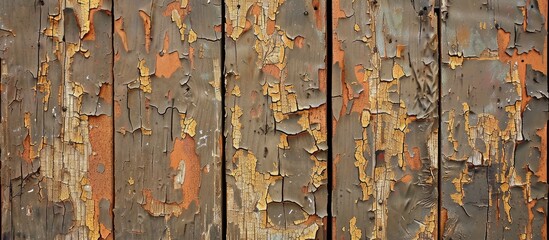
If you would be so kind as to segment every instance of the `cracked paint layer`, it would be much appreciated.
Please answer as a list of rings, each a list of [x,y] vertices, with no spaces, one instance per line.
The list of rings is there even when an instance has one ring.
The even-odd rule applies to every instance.
[[[547,180],[547,123],[548,117],[547,44],[547,1],[515,1],[499,0],[484,2],[477,1],[443,2],[444,19],[442,19],[442,95],[441,158],[442,162],[441,177],[441,190],[443,217],[440,226],[442,239],[468,238],[501,239],[546,239],[548,185]]]
[[[122,0],[114,2],[115,34],[114,38],[115,58],[114,69],[115,141],[116,147],[115,158],[115,197],[114,212],[115,236],[119,238],[152,239],[221,239],[221,233],[221,123],[220,70],[221,34],[215,30],[221,23],[221,1],[172,0],[168,1]]]
[[[438,116],[437,112],[438,90],[438,54],[437,17],[434,10],[435,1],[375,1],[358,0],[354,1],[333,1],[333,35],[332,90],[333,151],[334,159],[333,166],[333,238],[398,239],[434,239],[437,235],[437,212]]]
[[[327,204],[327,153],[326,84],[325,1],[277,1],[240,0],[226,2],[225,82],[226,139],[227,209],[227,238],[232,239],[261,238],[290,238],[305,239],[326,238]]]
[[[0,35],[2,70],[1,114],[2,124],[2,238],[58,239],[67,238],[90,239],[112,239],[112,143],[112,52],[110,47],[112,22],[110,4],[97,1],[58,1],[48,0],[39,2],[4,2],[1,7],[11,11],[0,11],[0,25],[11,33]]]

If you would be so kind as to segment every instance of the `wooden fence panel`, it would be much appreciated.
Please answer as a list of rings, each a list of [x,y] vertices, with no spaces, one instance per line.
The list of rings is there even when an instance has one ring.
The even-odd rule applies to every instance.
[[[333,1],[333,72],[332,77],[333,163],[333,197],[334,239],[431,239],[437,236],[437,201],[438,115],[437,111],[438,87],[437,18],[434,9],[434,1],[375,1],[358,0],[354,1]]]
[[[222,215],[221,194],[221,140],[221,92],[220,88],[221,74],[221,5],[219,1],[184,1],[149,1],[119,0],[114,3],[115,15],[114,31],[115,35],[115,93],[114,97],[115,115],[115,228],[117,237],[137,239],[184,239],[221,238]]]
[[[471,0],[420,0],[412,1],[368,0],[206,0],[0,0],[0,239],[436,239],[547,239],[548,184],[547,179],[547,144],[549,117],[549,85],[547,77],[547,0]]]
[[[226,1],[225,79],[226,83],[225,101],[226,117],[225,123],[226,131],[227,217],[227,239],[326,238],[327,202],[327,153],[326,90],[326,2],[317,0],[251,1]]]
[[[1,1],[1,29],[0,38],[1,46],[2,105],[2,239],[46,239],[63,238],[86,239],[112,239],[112,116],[112,56],[111,39],[112,29],[111,4],[106,1],[85,2],[73,0],[65,1],[46,0],[42,1]]]
[[[441,9],[446,17],[442,21],[442,119],[441,132],[442,175],[441,238],[448,239],[547,239],[547,122],[548,118],[547,67],[547,1],[510,1],[498,0],[485,2],[469,0],[465,1],[444,1]]]

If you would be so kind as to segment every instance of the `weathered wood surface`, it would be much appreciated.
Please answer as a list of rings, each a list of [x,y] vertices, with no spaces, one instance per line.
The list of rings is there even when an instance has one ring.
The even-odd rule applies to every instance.
[[[2,239],[47,239],[62,238],[87,239],[112,238],[112,217],[111,210],[113,201],[112,186],[112,79],[112,54],[111,41],[112,31],[111,4],[107,1],[1,1],[0,38],[2,116]]]
[[[115,108],[115,206],[114,210],[116,237],[123,239],[198,239],[221,238],[222,213],[221,202],[221,115],[222,111],[220,86],[221,76],[221,3],[217,1],[164,1],[160,0],[150,1],[118,0],[114,4],[115,58],[114,70],[115,76],[114,104]]]
[[[446,239],[547,239],[547,125],[548,121],[547,42],[547,0],[511,1],[500,0],[487,2],[468,0],[464,1],[445,1],[441,9],[445,17],[442,21],[442,81],[441,85],[442,101],[441,149],[442,159],[441,179],[442,183],[441,236]]]
[[[240,1],[226,1],[225,79],[226,83],[225,104],[227,116],[225,120],[227,192],[227,238],[235,239],[326,238],[327,214],[327,153],[326,90],[326,8],[325,1],[288,0],[284,1]]]
[[[547,71],[547,0],[438,1],[342,0],[278,0],[268,1],[242,0],[0,0],[0,239],[442,239],[547,239],[548,186],[547,181],[547,146],[549,111]]]
[[[332,87],[331,91],[333,131],[333,237],[339,239],[431,239],[437,237],[437,202],[438,116],[437,112],[438,90],[437,17],[434,11],[434,1],[368,1],[364,0],[348,1],[333,1],[333,37]]]

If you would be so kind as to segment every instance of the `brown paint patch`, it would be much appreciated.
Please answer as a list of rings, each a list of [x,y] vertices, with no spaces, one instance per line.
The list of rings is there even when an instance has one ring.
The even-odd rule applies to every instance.
[[[538,169],[535,175],[539,177],[539,181],[542,182],[547,183],[547,153],[548,155],[547,148],[548,144],[547,137],[548,139],[547,133],[547,129],[548,125],[546,123],[544,127],[544,128],[540,129],[536,132],[537,134],[541,139],[540,144],[540,148],[539,148],[541,155]]]
[[[413,170],[419,170],[421,169],[420,150],[418,147],[414,147],[412,148],[413,154],[413,158],[410,153],[406,147],[405,158],[406,162],[409,167]]]
[[[108,200],[111,204],[110,212],[112,218],[113,197],[113,131],[112,133],[113,126],[111,117],[104,115],[98,116],[89,116],[88,119],[90,128],[89,133],[89,140],[92,148],[92,152],[88,161],[88,174],[89,182],[93,190],[92,193],[92,197],[94,204],[94,217],[95,221],[99,221],[99,215],[100,211],[99,204],[102,198]],[[107,227],[100,223],[100,234],[105,238],[110,235],[112,229],[108,229]],[[101,172],[97,169],[101,167],[101,168],[105,169]]]
[[[180,205],[183,209],[187,209],[189,207],[190,203],[194,201],[198,206],[198,197],[200,185],[201,178],[200,173],[200,162],[195,148],[196,146],[195,140],[191,137],[186,137],[182,139],[177,138],[174,143],[174,149],[170,156],[170,167],[173,169],[178,169],[180,161],[184,161],[185,165],[185,175],[183,184],[182,188],[183,192],[183,201]]]
[[[168,78],[170,78],[173,73],[178,69],[181,67],[181,62],[177,51],[176,51],[172,53],[164,53],[163,55],[157,54],[156,59],[156,66],[155,75],[159,77]],[[165,35],[164,46],[164,50],[162,51],[166,52],[168,48],[169,44],[169,38],[167,34]]]
[[[146,13],[140,9],[139,14],[143,22],[145,34],[145,40],[146,52],[149,53],[151,41],[151,21],[150,16]]]
[[[127,38],[124,28],[123,18],[120,18],[115,21],[115,30],[123,44],[125,51],[128,52],[129,48],[128,50]]]

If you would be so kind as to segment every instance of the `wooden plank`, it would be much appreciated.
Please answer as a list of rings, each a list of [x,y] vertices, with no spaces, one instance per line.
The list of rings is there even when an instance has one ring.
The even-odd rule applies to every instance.
[[[0,26],[2,26],[0,31],[1,107],[1,122],[2,126],[1,173],[2,217],[1,229],[2,239],[13,239],[19,234],[24,234],[21,223],[12,221],[19,215],[19,211],[11,212],[17,202],[13,201],[15,196],[22,196],[23,181],[34,175],[33,161],[25,152],[24,142],[29,142],[29,130],[25,127],[24,120],[26,113],[35,113],[38,108],[35,104],[33,89],[38,68],[38,44],[40,24],[40,7],[29,1],[0,1],[0,7],[1,11]],[[36,17],[21,18],[17,16],[31,14]],[[25,190],[29,190],[33,185],[27,185]],[[26,148],[30,149],[28,143]]]
[[[437,17],[434,11],[434,1],[377,1],[356,0],[354,1],[333,1],[333,48],[332,77],[333,165],[333,239],[432,239],[437,237],[437,201],[438,115],[437,111],[438,83]]]
[[[112,215],[111,211],[112,195],[112,74],[111,27],[110,4],[106,1],[49,1],[2,1],[2,40],[3,44],[2,69],[2,129],[5,149],[2,153],[2,239],[51,239],[56,238],[101,239],[112,238]]]
[[[484,3],[472,0],[443,4],[442,9],[447,16],[442,25],[442,127],[442,195],[441,220],[442,238],[449,239],[547,239],[547,122],[548,118],[547,67],[547,1],[512,1],[500,0]]]
[[[115,223],[116,237],[136,239],[196,239],[221,238],[221,115],[221,58],[221,5],[219,1],[169,1],[121,0],[115,2],[115,94],[114,98],[115,112]]]
[[[227,239],[325,238],[327,222],[327,156],[326,83],[325,1],[312,0],[264,1],[226,1],[225,82],[226,135],[227,223]]]

